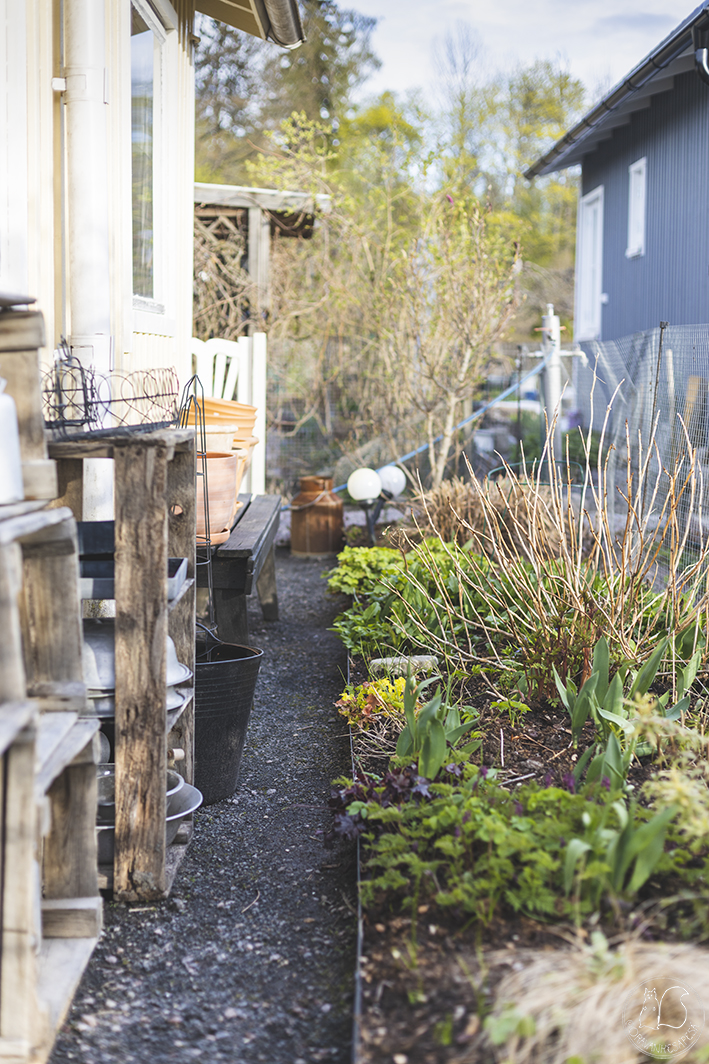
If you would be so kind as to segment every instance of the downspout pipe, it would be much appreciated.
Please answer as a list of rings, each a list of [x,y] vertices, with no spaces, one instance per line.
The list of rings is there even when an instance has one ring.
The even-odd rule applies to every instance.
[[[709,22],[693,27],[692,35],[695,59],[696,70],[699,77],[705,84],[709,85]]]
[[[112,367],[109,218],[108,188],[106,34],[104,0],[64,0],[64,49],[67,218],[66,232],[68,269],[69,341],[72,352],[85,366],[106,374]],[[113,515],[113,462],[109,459],[87,459],[83,465],[83,520],[111,519]]]
[[[92,364],[100,373],[111,369],[110,262],[108,194],[107,118],[104,0],[64,0],[65,102],[68,290],[71,351],[86,365]]]

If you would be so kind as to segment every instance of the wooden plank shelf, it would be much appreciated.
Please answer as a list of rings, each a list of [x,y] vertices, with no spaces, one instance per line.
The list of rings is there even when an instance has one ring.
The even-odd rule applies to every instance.
[[[174,640],[178,659],[194,673],[196,516],[194,430],[165,429],[112,434],[49,443],[49,453],[57,462],[59,482],[66,488],[62,501],[71,506],[76,519],[81,521],[83,459],[99,457],[114,459],[113,588],[115,603],[115,750],[116,810],[113,875],[101,868],[99,884],[124,901],[151,901],[167,897],[172,882],[165,842],[166,797],[164,788],[168,743],[185,751],[185,759],[176,766],[190,784],[194,777],[194,698],[170,715],[166,706],[166,634]],[[169,557],[188,559],[185,583],[173,603],[168,601],[168,561]]]
[[[32,700],[17,702],[8,702],[0,704],[0,755],[4,754],[8,748],[20,734],[33,720],[36,714],[36,708]]]
[[[44,509],[47,503],[43,500],[25,500],[20,502],[4,504],[0,505],[0,521],[4,521],[15,517],[24,515],[35,511]]]
[[[55,1032],[63,1023],[85,968],[98,941],[97,937],[69,938],[54,938],[43,939],[39,957],[38,999],[40,1007],[44,1007],[47,1016],[49,1032]]]
[[[111,433],[108,429],[105,435],[94,434],[69,440],[48,441],[48,452],[51,458],[57,459],[114,458],[116,451],[126,445],[143,444],[149,447],[157,445],[166,447],[166,458],[170,462],[176,452],[190,453],[194,451],[194,429],[176,429],[139,430],[129,433]]]
[[[100,933],[103,907],[97,886],[95,721],[80,721],[78,714],[87,706],[82,664],[82,628],[78,578],[77,526],[71,510],[60,503],[48,509],[45,500],[57,500],[56,463],[47,457],[43,419],[38,347],[44,344],[41,314],[9,311],[0,315],[0,373],[17,405],[25,501],[0,508],[0,870],[0,1060],[21,1064],[41,1064],[49,1057],[54,1039]]]
[[[97,882],[95,823],[96,811],[96,770],[93,741],[99,722],[79,719],[77,711],[87,706],[81,659],[81,631],[76,524],[67,508],[39,509],[34,505],[0,513],[0,720],[0,859],[3,869],[0,890],[0,1059],[29,1064],[45,1061],[100,932],[103,910]],[[42,871],[40,884],[37,874],[38,861]]]
[[[92,739],[99,732],[100,720],[83,718],[74,721],[71,727],[51,750],[40,765],[37,775],[38,793],[45,793],[60,773],[69,765],[80,763],[82,759],[95,765]],[[60,715],[52,713],[52,718]],[[82,754],[87,751],[83,759]]]
[[[36,746],[37,770],[40,773],[54,751],[64,738],[71,730],[77,719],[76,713],[70,712],[56,712],[41,716],[37,731]]]

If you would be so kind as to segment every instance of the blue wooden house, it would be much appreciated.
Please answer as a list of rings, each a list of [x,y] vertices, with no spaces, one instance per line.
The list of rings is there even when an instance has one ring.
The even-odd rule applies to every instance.
[[[709,323],[709,0],[705,0],[668,36],[525,173],[528,179],[580,164],[583,173],[578,213],[574,339],[578,340],[611,340],[654,327],[663,319],[675,325]]]

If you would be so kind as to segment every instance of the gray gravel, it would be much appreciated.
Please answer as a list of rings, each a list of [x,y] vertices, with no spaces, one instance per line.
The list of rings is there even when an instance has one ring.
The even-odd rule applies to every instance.
[[[251,642],[265,651],[236,795],[197,813],[195,838],[180,869],[170,900],[152,907],[106,904],[104,932],[52,1053],[51,1064],[121,1062],[266,1062],[270,1064],[344,1063],[350,1059],[351,1020],[356,937],[354,855],[350,848],[325,851],[319,832],[326,827],[330,780],[349,771],[349,742],[333,705],[343,685],[344,651],[328,627],[340,604],[325,598],[322,561],[293,559],[286,551],[278,551],[277,563],[281,621],[264,624],[255,596],[250,604]]]

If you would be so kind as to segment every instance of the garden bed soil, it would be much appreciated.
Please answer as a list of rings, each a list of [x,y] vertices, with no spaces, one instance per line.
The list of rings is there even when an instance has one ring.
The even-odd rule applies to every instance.
[[[485,1015],[493,999],[495,987],[510,970],[518,970],[531,961],[539,950],[563,949],[579,938],[588,939],[588,931],[564,924],[548,925],[517,914],[495,917],[487,927],[446,918],[440,911],[429,917],[429,906],[419,906],[413,933],[411,918],[385,911],[365,913],[361,967],[362,1005],[356,1064],[491,1064],[496,1057],[481,1028],[480,1014]],[[500,783],[511,787],[534,780],[545,786],[569,787],[578,756],[595,738],[594,726],[588,722],[575,751],[567,716],[551,705],[537,704],[516,724],[490,707],[491,699],[482,682],[474,678],[467,686],[463,701],[479,710],[483,743],[474,760],[498,770]],[[627,775],[637,793],[652,771],[650,763],[635,759]],[[350,683],[362,683],[369,677],[363,660],[350,660]],[[388,759],[367,756],[358,760],[363,771],[381,773]]]
[[[420,906],[414,934],[410,918],[377,916],[366,920],[361,964],[362,1012],[356,1064],[460,1064],[492,1064],[491,1047],[486,1042],[480,1018],[490,1008],[498,982],[512,970],[519,970],[540,951],[563,947],[563,929],[554,930],[530,920],[518,919],[511,925],[498,920],[480,938],[473,927],[461,932],[461,927],[427,916],[427,907]]]
[[[475,729],[483,733],[481,749],[472,757],[476,762],[498,770],[500,783],[536,781],[547,786],[568,787],[578,758],[595,737],[595,727],[590,721],[585,725],[576,750],[573,744],[568,715],[557,707],[542,703],[534,705],[523,717],[521,722],[513,723],[507,715],[491,708],[492,698],[480,678],[472,678],[465,687],[461,702],[476,709],[481,717]],[[635,757],[629,769],[628,780],[637,792],[652,773],[651,759],[641,760]],[[362,684],[370,678],[364,660],[357,658],[349,661],[350,684]],[[365,771],[381,772],[387,759],[367,757],[359,762]]]

